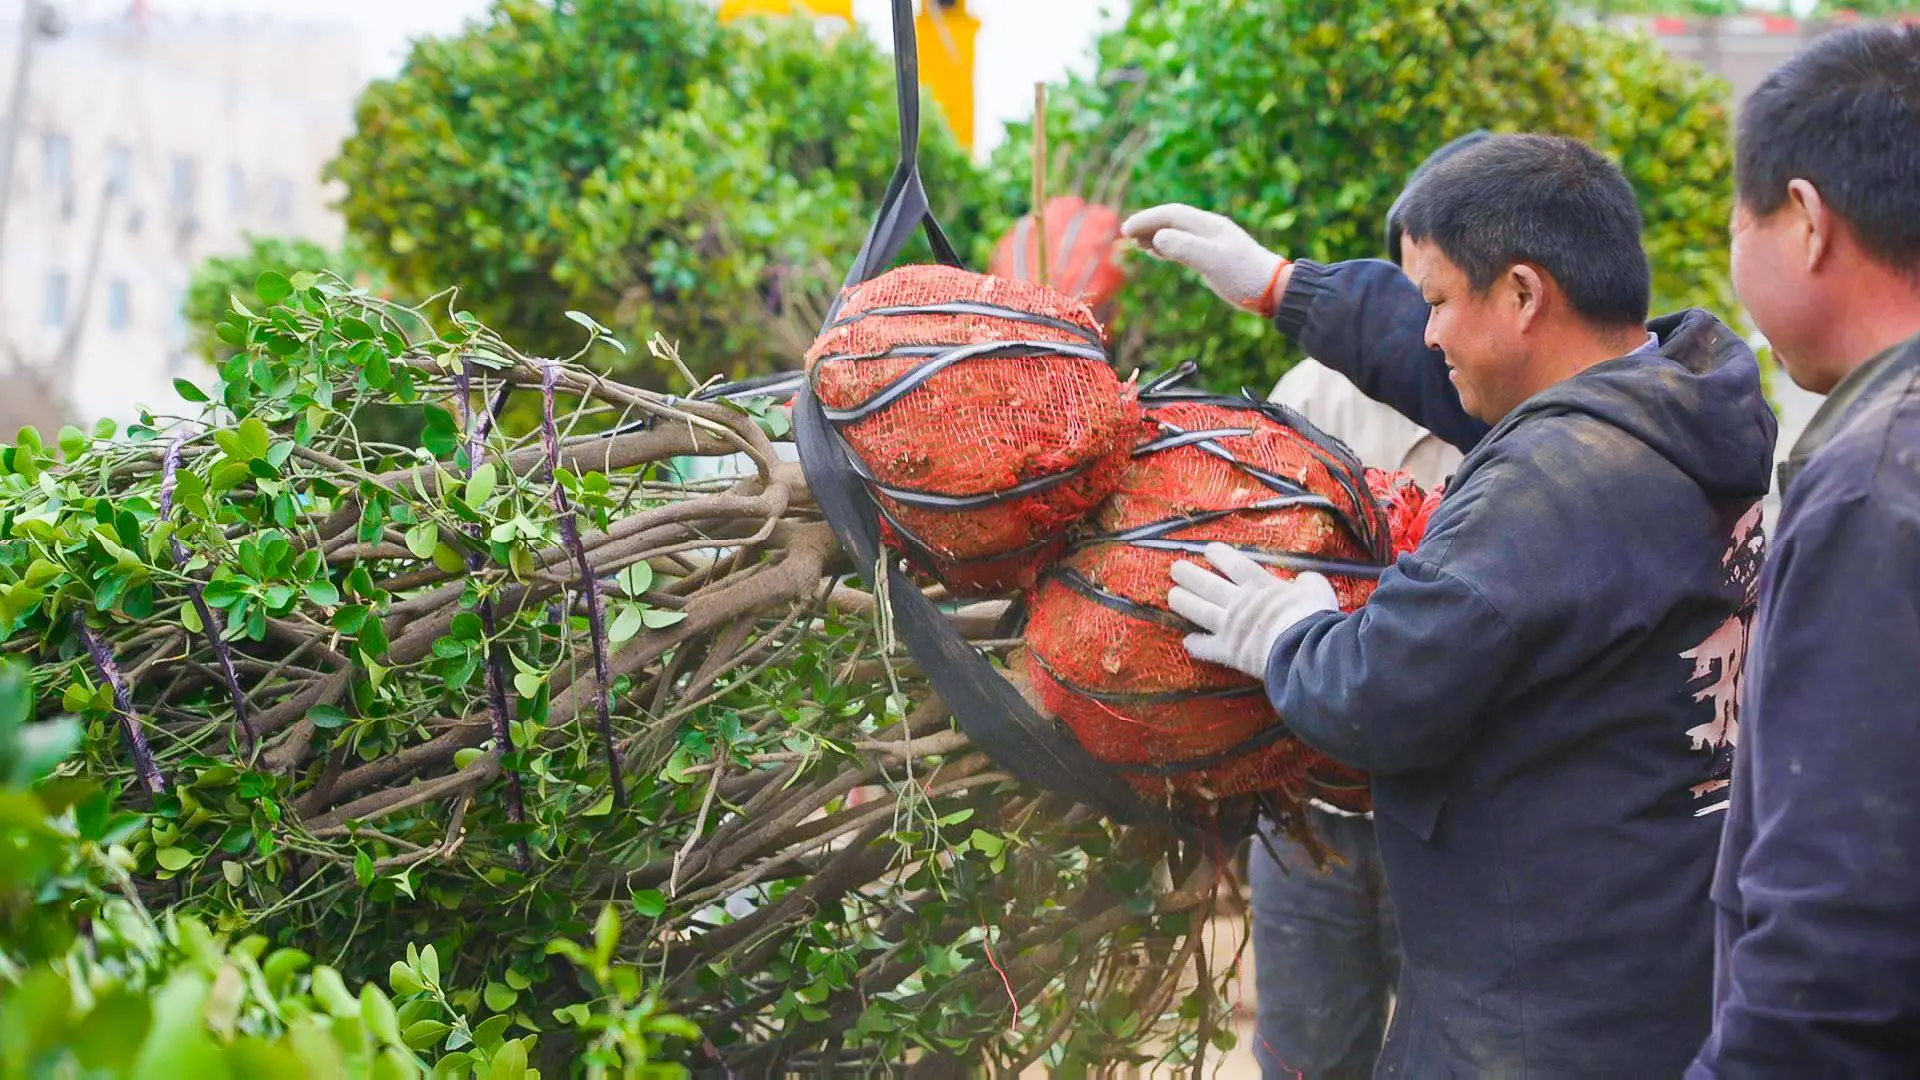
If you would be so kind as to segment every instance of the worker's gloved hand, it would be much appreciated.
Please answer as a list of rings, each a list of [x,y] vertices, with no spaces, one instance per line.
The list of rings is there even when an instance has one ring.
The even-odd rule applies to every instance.
[[[1214,292],[1239,308],[1271,318],[1284,292],[1290,262],[1260,245],[1244,230],[1224,216],[1179,204],[1166,204],[1137,213],[1122,224],[1122,233],[1154,256],[1182,264],[1198,272]]]
[[[1185,647],[1193,658],[1233,668],[1256,678],[1264,678],[1271,653],[1280,636],[1299,621],[1318,612],[1339,610],[1331,584],[1320,574],[1308,572],[1289,580],[1280,580],[1249,556],[1224,544],[1214,543],[1207,546],[1205,555],[1218,574],[1192,562],[1178,561],[1171,566],[1175,586],[1168,595],[1168,607],[1206,631],[1185,637]]]

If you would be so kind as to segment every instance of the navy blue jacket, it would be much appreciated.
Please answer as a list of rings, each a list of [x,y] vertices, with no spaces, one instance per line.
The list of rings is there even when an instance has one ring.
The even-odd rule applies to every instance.
[[[1759,500],[1766,492],[1776,428],[1751,350],[1712,315],[1694,310],[1651,322],[1659,346],[1599,364],[1531,398],[1490,429],[1464,414],[1440,355],[1422,344],[1428,309],[1409,280],[1391,263],[1299,264],[1275,322],[1319,360],[1467,453],[1416,551],[1401,557],[1360,611],[1315,615],[1280,637],[1266,680],[1275,707],[1304,742],[1373,775],[1377,834],[1406,954],[1395,1019],[1377,1075],[1673,1077],[1684,1071],[1710,1026],[1713,921],[1708,892],[1722,815],[1740,641],[1761,553]]]
[[[1777,541],[1762,580],[1730,812],[1713,894],[1719,918],[1715,1025],[1690,1077],[1920,1076],[1920,337],[1864,365],[1835,389],[1780,470],[1783,501]]]

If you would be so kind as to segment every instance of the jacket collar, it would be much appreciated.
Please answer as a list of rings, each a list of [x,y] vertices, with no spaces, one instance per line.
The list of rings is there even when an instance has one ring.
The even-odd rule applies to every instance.
[[[1853,418],[1874,402],[1911,385],[1920,370],[1920,336],[1915,336],[1888,348],[1847,375],[1827,396],[1796,443],[1789,457],[1778,468],[1779,489],[1783,495],[1811,459],[1845,429]]]

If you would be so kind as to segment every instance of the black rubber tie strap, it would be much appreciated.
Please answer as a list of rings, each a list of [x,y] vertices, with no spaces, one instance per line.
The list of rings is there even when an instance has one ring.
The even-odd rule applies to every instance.
[[[1050,571],[1044,579],[1054,581],[1080,597],[1119,613],[1183,633],[1191,633],[1199,629],[1188,620],[1173,612],[1132,600],[1097,585],[1076,569],[1063,566]]]
[[[1271,553],[1230,545],[1256,562],[1297,573],[1308,572],[1375,580],[1382,576],[1387,568],[1377,565],[1322,559],[1286,553]],[[1162,551],[1169,551],[1203,556],[1210,542],[1162,539],[1128,540],[1130,546]]]
[[[1275,744],[1292,735],[1291,730],[1282,722],[1277,720],[1273,725],[1231,747],[1207,756],[1170,763],[1134,765],[1115,765],[1120,770],[1137,774],[1159,777],[1173,777],[1230,763],[1248,754]]]
[[[1332,511],[1344,529],[1373,556],[1385,563],[1390,555],[1390,538],[1384,514],[1364,484],[1364,468],[1345,444],[1324,432],[1296,411],[1278,403],[1254,399],[1247,394],[1237,397],[1167,387],[1192,373],[1185,362],[1172,371],[1154,378],[1140,396],[1141,407],[1151,409],[1179,403],[1193,403],[1256,411],[1303,436],[1343,490],[1361,511],[1361,521],[1337,507]]]
[[[794,398],[795,439],[813,498],[863,577],[883,572],[897,633],[971,741],[1000,767],[1018,779],[1087,804],[1121,822],[1153,824],[1194,836],[1193,825],[1148,802],[1058,725],[1040,716],[1003,676],[949,625],[940,611],[880,547],[878,509],[869,490],[850,464],[850,451],[828,420],[810,384],[801,386]],[[876,275],[898,254],[917,225],[926,229],[938,259],[948,265],[961,265],[928,210],[917,172],[918,86],[911,0],[893,0],[896,76],[902,128],[902,159],[847,284],[856,285]]]
[[[843,318],[831,324],[827,329],[840,329],[874,317],[904,317],[930,314],[975,315],[1042,326],[1067,332],[1096,346],[1104,346],[1097,334],[1080,325],[1041,314],[975,301],[947,301],[920,305],[904,305],[872,308]]]
[[[1105,353],[1067,344],[1019,341],[1015,342],[987,342],[956,346],[905,346],[873,359],[919,355],[923,349],[935,348],[932,359],[911,369],[858,406],[826,409],[826,417],[837,425],[855,422],[880,412],[946,368],[971,359],[1028,357],[1046,355],[1060,355],[1106,363]]]
[[[1310,495],[1284,496],[1265,500],[1253,506],[1201,512],[1169,518],[1117,532],[1096,534],[1084,537],[1075,544],[1076,549],[1108,543],[1137,544],[1141,541],[1161,538],[1183,529],[1207,524],[1242,513],[1273,510],[1296,506],[1321,507],[1326,501],[1322,496]]]
[[[1250,436],[1256,433],[1253,428],[1215,428],[1191,431],[1175,429],[1175,433],[1140,444],[1132,453],[1133,457],[1138,458],[1165,451],[1221,438]]]
[[[1055,488],[1087,472],[1097,462],[1087,461],[1070,468],[1020,483],[1010,488],[974,495],[955,496],[887,485],[872,479],[863,466],[856,465],[863,476],[876,491],[898,503],[920,509],[950,512],[991,506],[1017,500]]]
[[[1227,700],[1265,694],[1264,686],[1257,681],[1245,686],[1198,690],[1152,691],[1110,691],[1087,688],[1062,677],[1038,652],[1031,652],[1032,660],[1045,671],[1056,683],[1078,695],[1105,704],[1143,705],[1152,706],[1214,700]],[[1147,726],[1141,721],[1132,721]]]
[[[942,569],[951,570],[957,568],[1018,558],[1039,552],[1055,542],[1057,538],[1047,537],[1015,549],[961,559],[948,557],[936,551],[895,516],[883,503],[874,502],[874,506],[879,518],[885,521],[899,537],[911,545],[913,549],[908,555],[930,572]]]

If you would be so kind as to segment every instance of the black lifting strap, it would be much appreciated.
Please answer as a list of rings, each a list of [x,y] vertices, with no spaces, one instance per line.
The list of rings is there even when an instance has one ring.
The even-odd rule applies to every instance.
[[[1058,725],[1039,715],[1001,674],[949,625],[938,609],[888,555],[884,571],[897,633],[969,738],[1001,768],[1023,781],[1083,802],[1122,822],[1180,827],[1171,814],[1146,802]],[[924,229],[937,260],[948,266],[962,265],[930,212],[917,164],[919,92],[911,0],[892,0],[902,155],[876,219],[845,284],[851,288],[883,272],[919,227]],[[869,578],[882,558],[876,505],[837,431],[830,425],[811,386],[803,381],[794,394],[794,437],[813,498],[862,573]],[[837,318],[837,302],[826,321]]]

